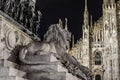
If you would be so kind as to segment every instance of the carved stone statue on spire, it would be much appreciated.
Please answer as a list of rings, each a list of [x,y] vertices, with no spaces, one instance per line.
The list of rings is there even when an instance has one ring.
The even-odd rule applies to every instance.
[[[14,1],[13,6],[12,12],[12,16],[16,21],[17,19],[17,5],[18,7],[17,1]]]
[[[2,9],[3,1],[4,0],[0,0],[0,11]]]
[[[3,0],[0,0],[0,5],[1,3],[0,8],[1,10],[3,6],[2,3],[3,5],[3,1],[4,3],[4,7],[3,12],[4,12],[17,21],[28,29],[32,31],[37,34],[37,33],[39,26],[41,14],[39,11],[36,13],[35,12],[35,4],[36,0],[6,0],[5,3]]]
[[[20,8],[19,8],[21,0],[17,0],[15,1],[15,5],[14,12],[15,10],[14,19],[17,20],[19,19],[19,14]]]
[[[68,20],[69,19],[65,18],[65,29],[68,30]]]
[[[6,0],[4,9],[2,10],[6,13],[8,13],[10,6],[12,1],[10,0]]]
[[[5,2],[4,0],[0,0],[0,10],[3,10]]]
[[[59,25],[62,26],[63,26],[63,23],[61,19],[59,19]]]
[[[24,12],[25,6],[24,2],[20,2],[19,7],[19,15],[18,19],[19,17],[18,21],[20,24],[24,24],[23,23],[24,18],[23,20],[24,17]]]
[[[34,11],[34,6],[30,5],[29,4],[28,11],[29,11],[28,14],[28,19],[29,17],[28,21],[29,25],[29,28],[32,32],[33,23],[33,19],[35,14]]]
[[[37,11],[36,15],[34,19],[34,24],[33,31],[36,35],[38,31],[38,29],[40,26],[40,20],[42,15],[40,11]]]

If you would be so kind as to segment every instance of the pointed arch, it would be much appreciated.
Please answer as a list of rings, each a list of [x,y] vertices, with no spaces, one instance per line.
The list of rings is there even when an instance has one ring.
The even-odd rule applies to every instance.
[[[101,80],[101,75],[96,74],[98,75],[95,76],[95,80]]]
[[[95,59],[94,63],[95,61],[95,65],[101,65],[102,63],[102,52],[100,51],[95,51],[94,61]]]

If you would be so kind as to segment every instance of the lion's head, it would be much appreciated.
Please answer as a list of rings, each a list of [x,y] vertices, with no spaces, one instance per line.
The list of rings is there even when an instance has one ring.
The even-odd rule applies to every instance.
[[[66,47],[67,46],[67,42],[71,40],[71,33],[65,29],[61,28],[63,27],[57,24],[52,24],[48,29],[48,30],[44,36],[44,42],[50,43],[51,42],[61,45],[63,48],[63,46]]]

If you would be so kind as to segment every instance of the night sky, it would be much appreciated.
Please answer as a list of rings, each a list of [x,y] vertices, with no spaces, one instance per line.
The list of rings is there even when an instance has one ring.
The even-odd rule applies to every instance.
[[[68,24],[70,33],[71,31],[75,36],[75,41],[79,39],[81,36],[82,38],[82,28],[83,20],[84,4],[84,0],[37,0],[36,6],[36,10],[40,10],[42,14],[41,23],[40,22],[39,36],[42,38],[45,33],[46,32],[48,27],[52,24],[56,24],[58,21],[60,17],[63,21],[64,22],[65,20],[64,19],[65,17],[68,18]],[[93,20],[96,21],[102,14],[102,5],[103,1],[101,0],[88,0],[88,10],[90,15],[93,15]]]

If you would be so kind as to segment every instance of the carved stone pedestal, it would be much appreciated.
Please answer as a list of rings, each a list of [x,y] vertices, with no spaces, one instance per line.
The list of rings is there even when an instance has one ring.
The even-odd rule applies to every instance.
[[[31,80],[81,80],[79,79],[75,76],[71,75],[73,74],[68,73],[68,70],[65,68],[63,66],[60,61],[55,58],[57,57],[53,56],[55,55],[51,53],[48,55],[39,55],[39,59],[43,58],[42,61],[50,62],[48,63],[50,64],[40,65],[25,65],[21,66],[21,69],[24,71],[29,73],[28,75],[27,73],[27,78]],[[31,58],[33,61],[33,58],[32,59],[30,55],[30,58],[27,57],[27,59],[31,60],[29,59]],[[35,56],[32,55],[32,58],[33,56],[35,61],[35,58],[36,60]],[[36,56],[38,56],[37,54]]]
[[[15,47],[17,47],[19,45],[25,45],[32,41],[32,38],[24,32],[21,30],[24,30],[24,28],[20,25],[7,15],[4,13],[0,11],[0,80],[28,80],[23,77],[26,75],[26,72],[19,70],[19,66],[20,67],[18,63],[20,63],[16,60],[17,58],[17,54],[18,56],[17,52],[14,51]]]
[[[0,10],[0,80],[32,80],[80,80],[77,77],[72,75],[73,74],[68,73],[67,69],[62,66],[62,65],[56,58],[53,54],[45,55],[41,55],[39,56],[41,60],[41,61],[45,61],[51,64],[47,65],[40,65],[29,66],[29,69],[31,69],[31,73],[28,74],[27,71],[28,68],[26,67],[29,65],[25,65],[20,67],[20,61],[18,59],[18,51],[16,51],[16,48],[21,49],[17,46],[22,45],[22,46],[26,45],[34,40],[39,40],[39,38],[33,34],[28,30],[26,29],[11,18],[2,12]],[[26,58],[29,60],[32,57],[29,56],[30,58]],[[28,35],[33,35],[33,37],[32,37]],[[35,78],[33,79],[33,76],[37,78]],[[39,66],[39,68],[35,68],[38,67]],[[36,73],[34,72],[37,71]],[[22,67],[22,71],[21,69]],[[38,76],[40,77],[37,77]]]

